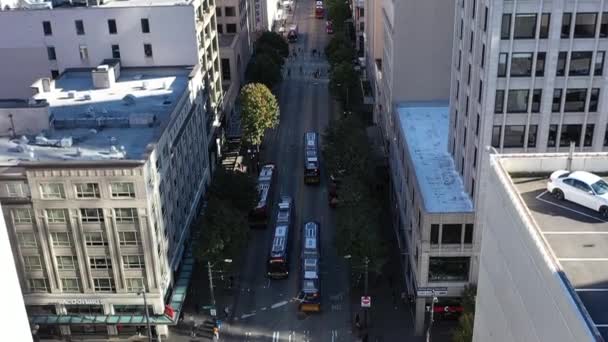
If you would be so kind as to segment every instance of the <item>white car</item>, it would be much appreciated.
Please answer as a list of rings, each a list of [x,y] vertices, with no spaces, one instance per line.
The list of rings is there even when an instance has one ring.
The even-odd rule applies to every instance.
[[[584,171],[576,171],[572,172],[564,170],[559,170],[552,173],[547,184],[547,189],[557,200],[568,200],[591,209],[598,211],[604,218],[608,218],[608,183],[598,176],[594,174]]]

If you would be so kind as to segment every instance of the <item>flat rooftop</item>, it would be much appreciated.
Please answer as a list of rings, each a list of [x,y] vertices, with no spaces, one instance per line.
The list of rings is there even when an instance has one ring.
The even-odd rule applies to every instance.
[[[463,212],[473,212],[473,206],[470,198],[463,185],[460,175],[456,170],[452,157],[448,152],[447,146],[449,119],[449,111],[448,104],[444,102],[423,102],[409,103],[399,103],[396,107],[399,123],[407,144],[408,151],[413,164],[426,211],[430,213]]]
[[[51,128],[47,131],[13,139],[0,137],[0,163],[9,164],[17,164],[21,161],[50,161],[126,159],[131,160],[145,159],[145,154],[149,144],[153,143],[159,138],[175,107],[188,87],[188,81],[191,68],[183,67],[168,68],[162,67],[151,68],[123,68],[117,81],[111,88],[101,89],[94,89],[90,71],[67,71],[55,82],[55,90],[35,95],[36,100],[46,100],[49,105]]]
[[[554,257],[556,263],[563,271],[565,276],[570,284],[566,284],[578,297],[605,340],[608,340],[608,318],[608,267],[608,220],[602,218],[597,212],[569,201],[559,201],[552,197],[546,190],[547,181],[549,174],[533,177],[512,176],[512,181],[515,187],[535,222],[537,230],[544,240],[548,250]],[[605,159],[606,171],[608,171],[608,155]]]

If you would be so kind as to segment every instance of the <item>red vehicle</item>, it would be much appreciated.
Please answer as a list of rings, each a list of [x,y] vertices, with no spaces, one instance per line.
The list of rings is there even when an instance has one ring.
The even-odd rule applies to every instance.
[[[333,24],[331,20],[328,20],[326,23],[326,31],[328,34],[332,34],[334,33],[333,28]]]
[[[275,165],[270,163],[264,165],[261,169],[258,179],[257,185],[258,195],[258,202],[255,208],[252,209],[249,214],[249,223],[252,228],[259,227],[266,228],[270,214],[271,207],[269,202],[271,198],[271,188],[273,184],[275,169]]]
[[[322,1],[316,1],[315,10],[315,17],[318,19],[323,19],[325,16],[324,8],[323,3]]]

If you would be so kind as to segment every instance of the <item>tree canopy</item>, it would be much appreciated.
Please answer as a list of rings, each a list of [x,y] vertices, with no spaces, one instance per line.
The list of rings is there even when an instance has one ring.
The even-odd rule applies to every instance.
[[[282,80],[281,66],[276,63],[274,57],[263,52],[254,56],[248,66],[247,73],[247,78],[250,82],[263,84],[269,88],[272,88]]]
[[[241,115],[241,119],[243,134],[243,138],[246,142],[255,146],[260,145],[266,129],[276,127],[279,122],[279,105],[277,100],[268,87],[263,84],[257,83],[251,83],[244,86],[241,90],[240,97],[242,108]]]
[[[262,46],[273,49],[277,52],[280,57],[286,58],[289,54],[289,47],[287,42],[285,38],[281,35],[275,32],[271,31],[263,32],[256,42],[256,52]]]

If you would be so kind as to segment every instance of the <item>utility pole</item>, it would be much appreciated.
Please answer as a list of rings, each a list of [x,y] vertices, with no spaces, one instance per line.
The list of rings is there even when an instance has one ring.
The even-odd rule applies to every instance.
[[[143,290],[139,293],[143,295],[144,303],[144,309],[146,321],[148,341],[151,342],[152,340],[151,328],[150,324],[148,307],[147,302],[146,293],[146,289],[145,284]]]
[[[430,317],[429,324],[427,330],[426,338],[426,342],[430,342],[431,330],[434,320],[434,308],[435,304],[438,300],[438,299],[435,294],[435,292],[433,289],[432,294],[433,295],[432,300],[430,312]]]
[[[364,296],[368,296],[369,276],[368,277],[369,271],[369,258],[366,256],[364,260]],[[364,325],[367,329],[368,323],[368,309],[370,309],[366,307],[365,309],[364,307]]]
[[[210,288],[210,293],[212,309],[211,313],[214,318],[215,318],[216,314],[216,303],[214,293],[213,281],[212,270],[212,265],[210,261],[207,261],[208,269],[209,284]]]

